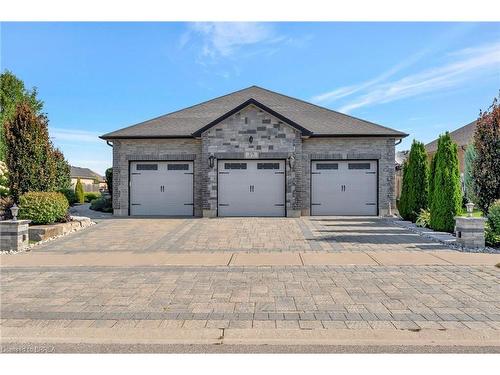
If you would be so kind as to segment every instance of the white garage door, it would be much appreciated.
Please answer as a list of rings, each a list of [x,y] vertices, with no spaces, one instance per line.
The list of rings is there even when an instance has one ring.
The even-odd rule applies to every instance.
[[[281,160],[218,160],[218,216],[285,216],[285,162]]]
[[[130,215],[161,216],[193,216],[193,162],[188,162],[143,161],[130,163]]]
[[[373,161],[313,161],[311,173],[311,215],[377,215],[377,163],[374,159]]]

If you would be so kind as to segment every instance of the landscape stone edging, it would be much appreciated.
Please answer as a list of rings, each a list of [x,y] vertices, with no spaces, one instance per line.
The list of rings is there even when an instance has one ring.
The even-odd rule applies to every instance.
[[[386,218],[388,220],[396,225],[404,228],[423,237],[434,241],[435,242],[440,243],[452,249],[457,250],[461,252],[480,253],[500,254],[500,249],[497,249],[487,246],[483,248],[472,248],[463,246],[457,243],[455,238],[452,234],[443,232],[437,232],[429,228],[420,227],[413,223],[409,221],[405,221],[398,217],[396,218]]]
[[[47,229],[51,229],[55,227],[59,228],[56,232],[52,232],[52,235],[43,238],[34,243],[30,244],[21,250],[17,251],[13,250],[1,251],[0,254],[13,254],[25,251],[29,251],[36,246],[56,239],[65,236],[69,234],[86,228],[96,224],[91,219],[87,217],[75,216],[70,216],[71,221],[64,223],[58,223],[50,225],[41,225],[33,226],[28,229],[29,233],[30,240],[32,240],[32,234],[34,237],[35,233],[41,237],[39,230],[44,228]],[[33,227],[34,231],[31,231]]]

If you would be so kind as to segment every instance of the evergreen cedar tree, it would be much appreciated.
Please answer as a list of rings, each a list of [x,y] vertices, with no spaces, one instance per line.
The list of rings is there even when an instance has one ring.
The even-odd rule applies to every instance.
[[[112,168],[108,168],[105,172],[105,177],[108,189],[108,191],[111,197],[112,197],[113,191],[113,170]]]
[[[473,167],[474,160],[476,159],[477,155],[474,144],[469,144],[466,149],[464,156],[464,180],[465,194],[468,202],[471,202],[477,205],[477,197],[475,194],[474,188]]]
[[[434,173],[432,179],[432,194],[430,206],[430,211],[431,215],[430,222],[430,226],[433,230],[448,232],[453,232],[455,224],[454,217],[461,213],[462,195],[460,181],[460,176],[458,160],[458,152],[457,145],[452,141],[448,131],[445,134],[440,136],[438,140],[438,148],[433,160],[434,166]]]
[[[426,150],[423,143],[414,140],[412,144],[408,159],[404,165],[402,193],[400,198],[399,209],[401,215],[405,220],[409,220],[415,222],[421,210],[427,208],[428,204],[429,169]]]
[[[47,116],[39,114],[28,100],[24,100],[17,104],[14,116],[5,122],[5,142],[7,147],[6,160],[9,173],[9,186],[11,194],[15,202],[19,202],[19,197],[24,193],[32,191],[45,192],[55,191],[69,186],[70,176],[70,168],[62,153],[54,148],[49,137]]]
[[[16,107],[20,102],[25,101],[29,103],[33,109],[35,113],[40,113],[43,107],[43,102],[37,98],[37,89],[35,88],[27,90],[22,80],[19,79],[7,69],[4,73],[0,74],[0,161],[5,161],[7,156],[7,146],[5,136],[5,126],[7,121],[12,119],[16,111]]]
[[[432,203],[432,199],[434,190],[434,180],[436,165],[436,154],[434,154],[430,161],[429,172],[429,182],[428,203],[428,207],[430,208]],[[439,138],[438,140],[438,145],[439,143]]]
[[[500,106],[496,97],[487,112],[481,112],[477,121],[474,137],[474,146],[477,154],[474,160],[472,174],[474,182],[474,192],[477,198],[477,203],[479,207],[484,213],[488,213],[490,207],[496,199],[500,199]]]
[[[85,199],[85,197],[82,183],[81,182],[79,177],[75,186],[75,191],[76,201],[81,204],[83,204]]]

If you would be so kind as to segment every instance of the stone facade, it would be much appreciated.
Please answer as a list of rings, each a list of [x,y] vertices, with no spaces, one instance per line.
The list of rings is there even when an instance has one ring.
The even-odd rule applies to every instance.
[[[203,174],[203,204],[204,216],[215,217],[217,208],[217,168],[208,168],[208,159],[211,154],[218,160],[225,159],[286,159],[301,153],[302,145],[300,132],[294,128],[281,122],[281,121],[258,108],[253,106],[249,106],[204,132],[202,136],[202,168],[206,168]],[[286,206],[288,216],[300,216],[300,198],[295,189],[296,181],[301,174],[296,172],[296,168],[290,168],[290,164],[286,162]]]
[[[30,222],[29,220],[9,220],[5,221],[0,221],[0,250],[5,251],[19,251],[26,247],[29,243],[28,226]]]
[[[252,105],[229,117],[202,133],[201,139],[190,138],[174,139],[129,139],[113,141],[113,205],[115,215],[124,216],[128,215],[129,175],[129,161],[150,160],[194,160],[195,216],[214,217],[217,212],[217,160],[228,159],[286,159],[286,200],[287,216],[295,217],[310,214],[310,172],[311,160],[326,159],[378,159],[378,181],[379,215],[387,214],[390,205],[394,208],[394,181],[395,139],[384,137],[328,138],[302,137],[300,131],[257,107]],[[210,156],[216,157],[214,167],[209,166]]]
[[[475,248],[485,248],[485,225],[486,219],[481,217],[455,217],[456,223],[455,227],[456,237],[456,241],[461,245],[466,247]]]

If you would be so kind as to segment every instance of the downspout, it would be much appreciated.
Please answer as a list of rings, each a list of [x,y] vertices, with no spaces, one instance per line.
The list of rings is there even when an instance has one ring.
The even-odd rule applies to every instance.
[[[106,140],[106,144],[111,147],[113,147],[113,144],[108,140]]]
[[[399,140],[395,142],[395,146],[399,145],[402,141],[402,138],[400,139]]]

